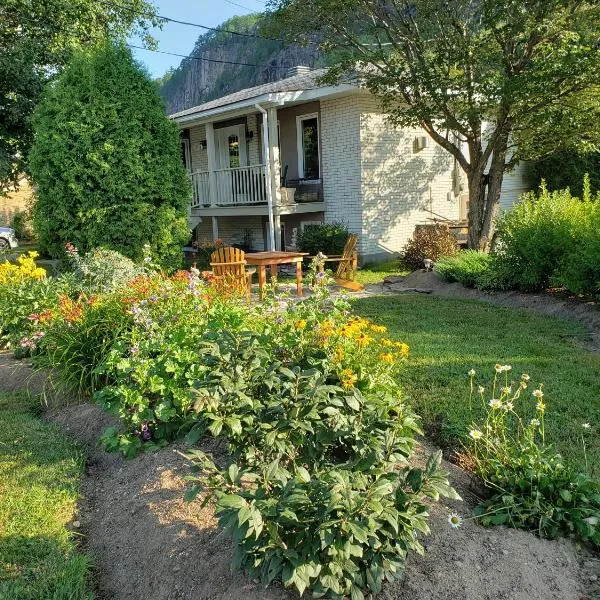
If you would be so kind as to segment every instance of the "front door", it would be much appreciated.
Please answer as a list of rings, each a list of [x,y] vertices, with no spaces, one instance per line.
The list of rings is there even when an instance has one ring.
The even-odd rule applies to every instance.
[[[247,151],[245,135],[245,127],[241,125],[232,126],[215,129],[215,143],[217,172],[217,188],[220,204],[231,204],[244,203],[246,199],[246,191],[244,187],[244,171],[239,168],[247,166]]]

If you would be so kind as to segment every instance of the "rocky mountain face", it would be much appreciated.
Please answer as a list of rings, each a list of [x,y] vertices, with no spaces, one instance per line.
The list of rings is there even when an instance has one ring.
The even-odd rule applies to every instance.
[[[170,73],[166,74],[161,83],[160,92],[165,102],[169,114],[195,106],[224,95],[249,87],[278,80],[287,76],[288,69],[298,65],[313,67],[320,66],[320,56],[315,46],[302,47],[296,46],[285,46],[279,41],[220,32],[211,32],[200,36],[190,57],[183,59],[179,67]],[[261,15],[251,15],[247,17],[235,17],[221,25],[222,29],[255,35],[259,30]]]

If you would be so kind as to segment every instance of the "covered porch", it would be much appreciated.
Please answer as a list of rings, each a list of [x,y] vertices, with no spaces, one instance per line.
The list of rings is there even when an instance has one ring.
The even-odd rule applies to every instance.
[[[180,128],[182,155],[192,183],[193,192],[189,205],[190,224],[193,229],[202,224],[203,233],[210,221],[213,241],[222,236],[223,228],[238,219],[240,232],[244,229],[244,222],[255,217],[266,217],[267,231],[265,250],[281,250],[286,239],[282,232],[282,218],[306,214],[313,222],[321,219],[326,209],[323,190],[320,117],[322,100],[346,93],[355,87],[349,85],[319,86],[316,79],[324,73],[297,68],[290,78],[241,91],[172,115]]]
[[[264,249],[279,250],[285,247],[285,233],[282,229],[282,216],[324,212],[323,187],[320,158],[319,102],[312,102],[291,107],[264,107],[258,103],[245,114],[201,122],[183,129],[181,135],[183,156],[192,184],[193,192],[189,207],[191,224],[194,228],[204,221],[202,229],[206,233],[206,221],[211,220],[212,240],[221,239],[220,222],[230,228],[232,221],[239,220],[240,233],[247,228],[246,223],[250,217],[267,217],[267,237]]]

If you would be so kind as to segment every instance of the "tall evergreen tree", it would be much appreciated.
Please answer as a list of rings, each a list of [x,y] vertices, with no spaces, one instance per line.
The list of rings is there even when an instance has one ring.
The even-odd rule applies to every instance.
[[[100,246],[110,247],[134,259],[141,259],[144,244],[149,243],[156,257],[166,266],[178,264],[182,246],[189,237],[186,208],[190,193],[190,186],[181,158],[177,126],[167,118],[155,84],[133,58],[128,48],[107,41],[78,53],[57,80],[49,88],[34,117],[34,141],[30,156],[30,168],[36,188],[37,200],[34,211],[34,224],[42,249],[56,257],[62,256],[65,242],[71,242],[84,251]]]

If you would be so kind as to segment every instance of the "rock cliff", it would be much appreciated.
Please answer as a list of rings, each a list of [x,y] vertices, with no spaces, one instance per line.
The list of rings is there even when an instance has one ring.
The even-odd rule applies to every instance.
[[[321,59],[315,46],[302,47],[296,46],[286,46],[279,41],[220,32],[211,32],[199,36],[190,57],[183,59],[178,68],[162,77],[160,92],[166,104],[169,114],[195,106],[210,100],[248,87],[278,80],[284,78],[288,69],[296,65],[319,66]],[[221,29],[254,35],[259,34],[262,15],[251,15],[243,17],[235,17],[222,24]]]

